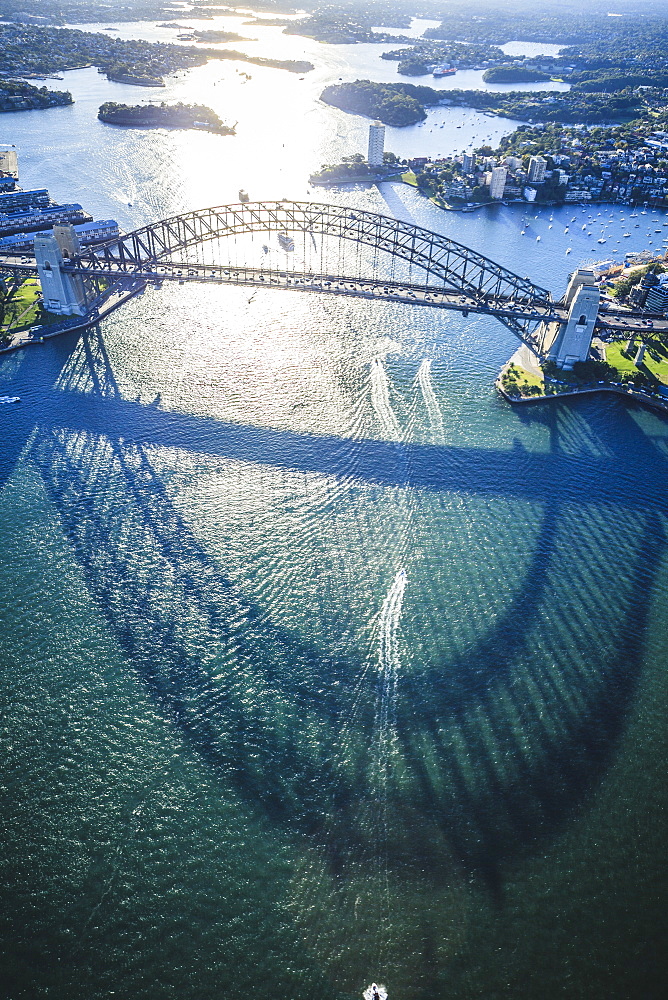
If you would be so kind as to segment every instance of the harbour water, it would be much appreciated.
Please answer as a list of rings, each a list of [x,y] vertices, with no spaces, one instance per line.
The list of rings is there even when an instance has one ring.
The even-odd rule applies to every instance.
[[[2,679],[2,977],[10,998],[260,998],[349,1000],[372,981],[386,983],[391,1000],[439,998],[659,998],[664,988],[668,582],[666,551],[667,422],[659,416],[610,397],[513,410],[493,392],[493,378],[515,347],[512,335],[494,320],[335,297],[168,284],[135,300],[84,336],[66,336],[0,360],[0,394],[21,396],[21,405],[0,408],[0,664]],[[279,71],[222,62],[172,80],[161,98],[200,99],[239,124],[237,137],[114,129],[94,119],[102,100],[139,101],[147,94],[85,70],[65,74],[75,105],[12,118],[25,186],[40,185],[128,228],[186,209],[235,200],[240,185],[254,197],[307,198],[310,169],[362,148],[367,123],[316,103],[316,84]],[[317,195],[389,214],[449,234],[558,293],[576,264],[648,245],[645,229],[627,229],[629,209],[530,211],[499,207],[467,215],[443,213],[403,185]],[[463,114],[443,108],[421,130],[388,130],[387,148],[459,149]],[[327,83],[351,54],[298,39]],[[503,131],[513,125],[469,112],[470,128]],[[655,213],[633,219],[652,230],[665,220]],[[605,248],[588,235],[607,225]]]

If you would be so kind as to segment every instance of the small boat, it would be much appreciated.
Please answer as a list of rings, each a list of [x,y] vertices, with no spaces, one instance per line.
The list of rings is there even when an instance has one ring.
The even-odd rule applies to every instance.
[[[564,234],[567,234],[569,231],[569,227],[567,226],[564,231]]]
[[[548,230],[549,229],[553,228],[552,224],[549,224],[548,226]]]
[[[373,983],[363,991],[364,1000],[387,1000],[388,996],[387,992],[384,986]]]
[[[602,244],[606,243],[606,239],[605,238],[601,238],[596,241],[600,244]]]
[[[585,226],[587,225],[582,225],[582,230],[585,231],[587,227]]]
[[[0,396],[0,404],[20,403],[20,397],[16,396]]]
[[[541,240],[541,236],[540,235],[536,237],[536,240],[537,242]]]
[[[628,233],[624,233],[623,236],[625,238],[627,238],[631,236],[631,234],[627,232]]]
[[[568,254],[571,252],[572,248],[570,248],[570,247],[566,249],[565,253]]]

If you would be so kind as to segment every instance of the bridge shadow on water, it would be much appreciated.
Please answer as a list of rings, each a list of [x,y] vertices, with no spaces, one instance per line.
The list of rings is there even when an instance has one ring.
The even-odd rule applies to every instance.
[[[442,662],[424,662],[403,676],[391,746],[400,766],[389,768],[387,799],[391,814],[386,848],[389,863],[447,884],[455,866],[483,879],[494,893],[500,893],[504,863],[552,838],[605,773],[622,733],[640,672],[651,587],[665,551],[664,516],[668,471],[666,458],[638,428],[624,404],[616,404],[617,427],[593,419],[594,407],[581,404],[577,426],[569,406],[526,412],[520,418],[548,423],[552,447],[545,454],[421,446],[309,436],[172,413],[122,400],[99,329],[85,333],[45,408],[27,454],[39,469],[92,596],[126,657],[184,740],[248,801],[274,821],[314,838],[329,859],[332,871],[344,876],[349,859],[365,860],[373,839],[360,805],[379,797],[367,764],[375,738],[378,674],[362,650],[331,655],[308,636],[271,622],[212,558],[179,511],[156,464],[157,448],[175,448],[215,457],[423,491],[522,499],[541,506],[542,519],[522,584],[482,637]],[[633,526],[622,558],[615,561],[605,520],[623,517]],[[555,587],[554,566],[571,559],[572,598]],[[352,738],[349,727],[352,683],[359,683],[359,709]],[[581,528],[564,555],[563,534],[575,514]],[[595,450],[582,450],[584,432],[597,442]],[[654,469],[651,485],[642,482],[641,469]]]

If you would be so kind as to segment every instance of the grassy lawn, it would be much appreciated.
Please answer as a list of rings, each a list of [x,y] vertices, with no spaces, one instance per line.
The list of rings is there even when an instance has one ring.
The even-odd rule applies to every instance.
[[[417,187],[417,178],[415,174],[411,169],[401,175],[401,180],[405,183],[415,187]]]
[[[37,297],[41,290],[39,283],[36,279],[28,279],[18,290],[7,307],[4,318],[2,332],[16,332],[28,328],[37,322],[39,311]]]
[[[620,376],[626,372],[636,375],[640,372],[651,375],[664,385],[668,385],[668,358],[665,352],[665,348],[657,342],[649,341],[647,350],[643,361],[639,368],[634,364],[633,359],[626,356],[622,353],[628,340],[621,340],[606,344],[606,358],[609,364],[616,368]],[[636,340],[633,352],[634,358],[640,341]]]
[[[29,279],[19,288],[6,308],[4,320],[0,329],[0,341],[6,342],[14,335],[29,329],[37,324],[48,325],[61,322],[62,317],[41,310],[38,296],[41,291],[40,283],[35,279]]]
[[[524,390],[530,387],[539,387],[541,395],[545,393],[545,384],[543,378],[539,377],[516,364],[511,364],[502,378],[502,386],[509,392],[514,393],[518,391],[522,394]]]

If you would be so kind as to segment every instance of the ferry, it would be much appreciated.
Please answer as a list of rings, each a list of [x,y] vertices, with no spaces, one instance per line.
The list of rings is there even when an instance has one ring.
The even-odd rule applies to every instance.
[[[454,75],[457,71],[455,67],[448,67],[443,65],[435,66],[432,72],[432,77],[438,78],[450,75]]]
[[[279,233],[277,238],[282,249],[287,252],[292,252],[295,248],[294,240],[286,233]]]

